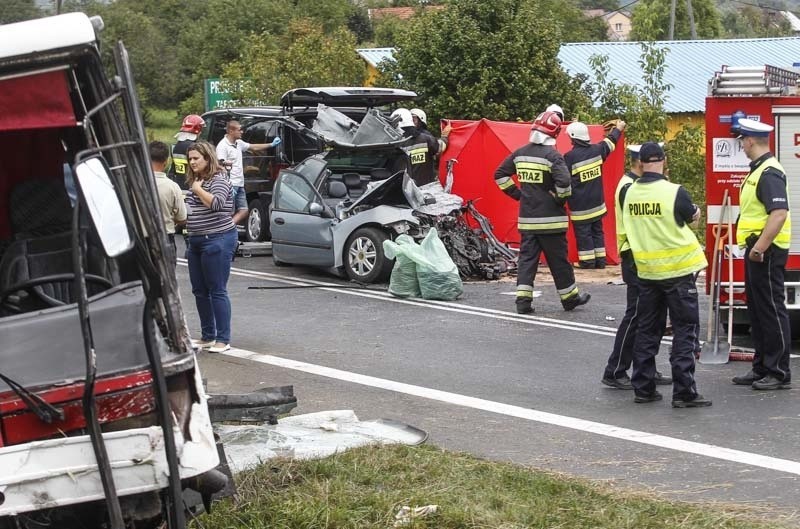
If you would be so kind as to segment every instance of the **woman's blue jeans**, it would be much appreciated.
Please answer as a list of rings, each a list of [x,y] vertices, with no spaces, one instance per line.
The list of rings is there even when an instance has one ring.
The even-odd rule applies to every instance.
[[[191,285],[201,323],[202,339],[207,341],[215,340],[229,345],[231,337],[231,306],[227,291],[227,284],[238,235],[234,229],[226,232],[204,235],[189,235],[188,248],[188,263]]]

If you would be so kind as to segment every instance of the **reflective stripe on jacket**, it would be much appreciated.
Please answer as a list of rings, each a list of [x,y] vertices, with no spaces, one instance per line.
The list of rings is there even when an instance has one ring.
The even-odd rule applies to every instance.
[[[659,180],[652,182],[635,182],[628,188],[623,205],[623,223],[640,279],[660,280],[680,277],[694,273],[707,267],[707,261],[699,242],[688,224],[681,226],[675,221],[675,202],[680,185],[663,180]]]
[[[564,158],[571,175],[572,187],[572,194],[569,199],[570,217],[573,223],[577,224],[594,222],[606,215],[607,211],[604,193],[602,175],[602,164],[614,150],[621,133],[616,127],[609,135],[600,142],[592,144],[576,142],[572,150],[565,154]]]
[[[758,198],[756,193],[759,180],[766,169],[771,168],[779,169],[785,176],[785,170],[775,157],[767,159],[746,177],[740,189],[740,214],[737,224],[736,236],[738,245],[744,248],[747,238],[751,235],[760,236],[766,224],[769,215],[764,205]],[[787,211],[787,217],[783,226],[772,243],[783,249],[789,249],[791,242],[791,217]],[[787,183],[787,197],[788,195],[788,181]],[[787,202],[787,210],[789,206]]]
[[[511,153],[500,165],[494,175],[495,182],[502,191],[520,202],[518,224],[518,229],[522,231],[534,231],[542,233],[562,233],[568,230],[568,218],[563,202],[571,193],[571,181],[562,155],[552,146],[529,143]],[[515,173],[518,177],[519,187],[512,177]]]

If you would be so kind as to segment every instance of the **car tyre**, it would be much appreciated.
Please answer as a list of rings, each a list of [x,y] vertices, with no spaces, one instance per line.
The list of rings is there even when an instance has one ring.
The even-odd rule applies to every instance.
[[[248,242],[262,242],[270,240],[271,236],[269,228],[269,219],[264,202],[260,199],[254,199],[249,202],[249,213],[246,220],[245,231],[245,237]]]
[[[394,261],[387,258],[383,249],[383,242],[389,238],[386,233],[376,228],[366,227],[358,229],[352,233],[345,244],[343,260],[346,274],[352,280],[362,283],[373,283],[389,277]]]

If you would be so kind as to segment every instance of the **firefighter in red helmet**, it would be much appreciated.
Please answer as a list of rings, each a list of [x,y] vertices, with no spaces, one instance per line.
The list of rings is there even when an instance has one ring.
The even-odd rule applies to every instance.
[[[172,148],[172,163],[169,173],[169,177],[184,189],[188,188],[185,179],[186,179],[186,171],[188,162],[186,154],[189,146],[198,140],[200,134],[205,126],[205,122],[201,116],[194,114],[186,116],[183,120],[180,130],[175,136],[177,142]]]
[[[568,260],[567,238],[568,218],[564,205],[571,192],[571,179],[563,157],[555,148],[556,138],[561,130],[562,120],[555,111],[545,111],[537,117],[533,124],[529,143],[511,153],[496,170],[494,180],[501,190],[512,198],[520,202],[518,223],[521,239],[517,278],[516,309],[519,314],[528,314],[534,311],[532,305],[533,287],[541,253],[544,252],[564,310],[569,311],[588,302],[591,295],[579,291],[575,281],[574,272]],[[519,186],[511,177],[517,175]]]

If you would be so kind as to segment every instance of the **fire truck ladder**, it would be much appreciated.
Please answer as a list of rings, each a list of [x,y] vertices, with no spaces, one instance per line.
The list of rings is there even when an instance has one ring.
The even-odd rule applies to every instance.
[[[800,82],[800,73],[769,65],[744,67],[722,66],[721,71],[715,73],[714,77],[709,82],[709,95],[713,96],[724,95],[738,96],[749,95],[797,95]]]

